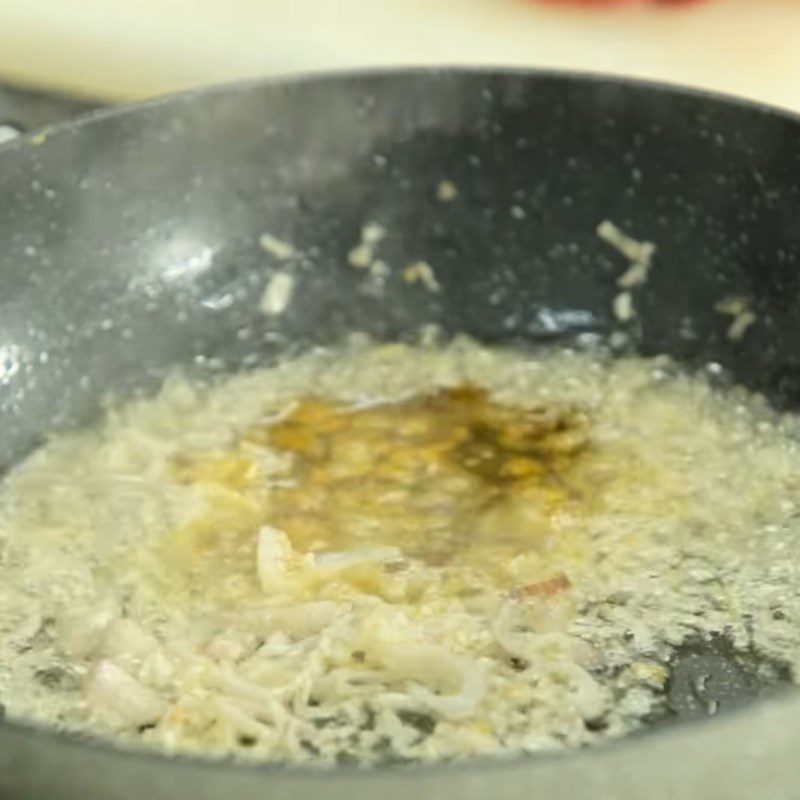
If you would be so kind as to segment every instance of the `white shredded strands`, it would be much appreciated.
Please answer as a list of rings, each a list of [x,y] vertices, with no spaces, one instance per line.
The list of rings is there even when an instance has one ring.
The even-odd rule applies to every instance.
[[[771,411],[764,399],[740,389],[721,391],[701,376],[683,373],[667,359],[618,358],[572,350],[531,353],[482,347],[464,337],[440,346],[429,329],[419,345],[379,345],[354,334],[347,345],[205,385],[171,377],[156,397],[115,408],[94,428],[57,435],[5,477],[0,492],[0,700],[8,717],[176,753],[298,764],[426,762],[585,747],[639,730],[663,709],[674,647],[689,638],[725,635],[737,653],[762,655],[796,675],[800,664],[800,599],[796,577],[800,540],[800,427],[796,419]],[[590,447],[577,451],[569,473],[568,519],[545,512],[564,490],[554,482],[526,484],[518,502],[450,520],[454,490],[467,473],[453,470],[441,485],[431,448],[413,451],[412,473],[403,473],[402,436],[426,436],[409,411],[380,418],[369,412],[464,385],[483,388],[505,408],[526,409],[530,420],[554,402],[585,411]],[[409,502],[420,503],[415,523],[444,533],[382,540],[363,502],[325,512],[323,493],[349,467],[372,471],[377,457],[386,487],[376,503],[401,519]],[[319,405],[331,398],[362,434],[325,440],[332,451],[327,462],[309,431],[334,430],[345,418]],[[390,474],[420,475],[410,495],[397,496]],[[730,301],[719,310],[738,320],[750,307]],[[312,492],[300,482],[303,470],[316,476]],[[382,448],[378,430],[390,431],[385,462]],[[279,425],[288,451],[271,441]],[[523,458],[508,462],[524,470],[532,465]]]
[[[291,302],[295,283],[294,277],[287,272],[276,272],[269,280],[264,290],[260,303],[260,310],[267,315],[278,315],[283,313]]]

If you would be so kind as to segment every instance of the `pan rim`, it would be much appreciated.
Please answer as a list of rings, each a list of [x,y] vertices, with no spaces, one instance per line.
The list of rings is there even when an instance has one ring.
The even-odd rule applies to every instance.
[[[78,130],[86,126],[177,103],[190,101],[201,96],[207,98],[261,89],[284,88],[313,84],[334,84],[350,79],[366,79],[378,81],[396,78],[435,78],[442,79],[474,76],[479,77],[528,78],[539,80],[553,80],[580,85],[609,85],[654,93],[709,101],[729,107],[736,107],[762,115],[781,118],[800,125],[800,112],[769,103],[730,93],[661,80],[629,76],[599,71],[528,67],[507,67],[487,65],[472,66],[465,65],[402,67],[375,67],[329,70],[316,70],[214,83],[176,91],[137,101],[114,104],[89,111],[72,118],[47,125],[22,134],[0,145],[0,155],[32,146],[41,148],[53,136]]]

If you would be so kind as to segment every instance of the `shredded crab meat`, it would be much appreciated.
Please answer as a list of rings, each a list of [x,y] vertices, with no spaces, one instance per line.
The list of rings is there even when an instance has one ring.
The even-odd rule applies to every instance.
[[[401,550],[396,547],[387,546],[385,547],[370,547],[358,548],[353,550],[336,552],[332,551],[313,554],[309,560],[311,567],[323,569],[339,569],[365,562],[388,562],[400,560],[402,556]]]
[[[217,661],[226,661],[237,662],[246,656],[251,655],[258,647],[258,637],[250,632],[225,630],[212,638],[204,647],[203,652],[209,657]]]
[[[143,684],[111,660],[101,660],[92,670],[88,677],[85,688],[85,695],[87,704],[92,713],[107,724],[114,728],[135,728],[155,723],[166,709],[167,705],[165,701],[157,692]]]
[[[257,573],[261,586],[265,593],[275,593],[281,591],[285,586],[294,555],[292,547],[288,537],[283,531],[267,526],[262,526],[258,532],[257,555]]]
[[[500,646],[509,654],[531,665],[541,660],[543,653],[560,651],[564,658],[582,666],[598,666],[598,654],[584,642],[568,634],[576,612],[571,583],[565,574],[561,573],[550,578],[515,588],[501,604],[493,622],[492,630]]]
[[[59,638],[64,649],[72,658],[83,660],[97,653],[101,645],[105,633],[108,627],[118,614],[117,603],[105,601],[87,613],[74,613],[64,612],[60,618],[59,631]]]
[[[410,644],[388,644],[378,648],[376,655],[389,676],[410,680],[420,685],[412,687],[411,694],[429,708],[448,718],[457,719],[474,715],[487,690],[486,668],[473,660],[456,656],[440,646]]]
[[[279,633],[295,638],[305,638],[320,633],[346,612],[347,608],[337,602],[321,600],[312,602],[285,605],[265,606],[239,610],[234,614],[229,615],[227,624],[236,625],[249,632],[264,636]]]
[[[114,619],[105,629],[99,649],[99,654],[103,657],[137,665],[157,650],[159,645],[157,639],[135,622],[129,619]]]
[[[219,696],[214,699],[214,703],[218,711],[220,717],[228,721],[232,727],[237,737],[249,737],[262,741],[274,741],[278,735],[275,729],[257,719],[228,698]]]

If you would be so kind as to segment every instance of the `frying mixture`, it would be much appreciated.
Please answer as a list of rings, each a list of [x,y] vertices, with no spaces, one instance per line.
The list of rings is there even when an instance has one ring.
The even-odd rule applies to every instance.
[[[284,762],[371,764],[513,754],[587,745],[634,731],[664,711],[669,657],[686,638],[724,634],[733,646],[794,670],[800,665],[800,601],[795,570],[800,532],[800,455],[797,420],[771,411],[764,399],[737,389],[715,387],[711,374],[687,375],[665,359],[612,359],[600,352],[500,350],[457,339],[445,346],[378,345],[357,338],[345,346],[209,385],[173,377],[156,398],[112,408],[96,428],[55,436],[7,477],[0,495],[0,698],[7,716],[165,749]]]

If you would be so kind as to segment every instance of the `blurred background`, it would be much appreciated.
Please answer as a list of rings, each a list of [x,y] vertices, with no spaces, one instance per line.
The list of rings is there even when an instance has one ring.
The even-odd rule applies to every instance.
[[[45,98],[55,103],[53,114],[64,113],[54,92],[101,102],[141,98],[201,84],[282,73],[376,65],[483,64],[574,68],[641,76],[726,91],[800,110],[800,0],[377,0],[33,0],[0,0],[0,125],[14,117],[28,125],[46,121]],[[18,91],[27,88],[48,92],[47,98]]]

